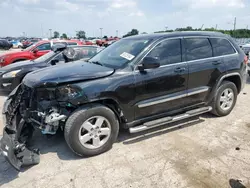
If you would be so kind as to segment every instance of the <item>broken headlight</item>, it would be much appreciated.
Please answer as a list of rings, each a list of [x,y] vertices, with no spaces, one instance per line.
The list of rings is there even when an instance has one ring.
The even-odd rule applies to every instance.
[[[60,87],[56,89],[56,96],[57,100],[62,101],[70,100],[80,95],[81,91],[79,88],[68,85],[66,86]]]

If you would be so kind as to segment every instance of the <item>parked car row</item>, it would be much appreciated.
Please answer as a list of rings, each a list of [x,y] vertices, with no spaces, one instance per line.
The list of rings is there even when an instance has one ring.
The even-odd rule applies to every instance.
[[[241,48],[229,37],[220,33],[212,32],[174,32],[160,34],[142,35],[121,39],[98,53],[88,60],[80,60],[70,63],[63,63],[57,66],[50,66],[55,62],[50,58],[48,67],[36,70],[26,75],[23,80],[10,94],[3,107],[4,123],[3,137],[1,141],[1,147],[4,155],[11,165],[19,171],[22,166],[40,163],[39,150],[28,147],[27,143],[30,139],[35,128],[40,128],[43,134],[55,135],[59,129],[63,130],[66,143],[73,152],[80,156],[91,156],[100,154],[109,150],[115,141],[121,128],[129,129],[130,133],[135,133],[205,113],[210,112],[218,116],[226,116],[232,111],[236,103],[238,95],[244,87],[247,73],[246,69],[248,60]],[[20,67],[9,73],[3,72],[9,76],[21,74],[24,68],[20,63]],[[60,46],[46,55],[46,59],[55,53],[64,54]],[[67,56],[74,57],[75,52],[71,52],[74,47],[68,49]],[[12,64],[8,70],[12,71]]]
[[[25,75],[33,71],[43,68],[61,64],[70,62],[82,59],[86,60],[97,54],[97,53],[103,49],[103,48],[96,46],[68,46],[65,44],[57,44],[52,47],[52,51],[34,60],[29,60],[18,62],[17,63],[8,65],[2,68],[0,68],[0,91],[3,92],[9,92],[11,91],[20,84]]]
[[[249,57],[250,53],[250,44],[249,43],[247,44],[241,45],[240,47],[246,55],[248,59],[248,64],[247,69],[249,77],[250,75],[250,61]]]
[[[4,55],[0,55],[0,66],[3,67],[7,65],[21,61],[28,60],[32,60],[37,58],[51,51],[51,46],[55,44],[62,43],[69,45],[81,45],[81,43],[76,41],[65,40],[55,41],[50,41],[42,40],[38,42],[21,51],[18,51],[6,53]]]
[[[0,39],[0,49],[4,50],[8,50],[13,47],[13,44],[12,44],[5,39]]]
[[[24,40],[22,43],[22,48],[24,49],[34,44],[35,43],[40,41],[40,39],[27,39],[29,40]]]

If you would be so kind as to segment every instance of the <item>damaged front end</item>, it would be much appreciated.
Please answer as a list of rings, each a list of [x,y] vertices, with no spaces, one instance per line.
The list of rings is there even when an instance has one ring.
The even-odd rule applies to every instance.
[[[7,160],[15,169],[20,170],[21,166],[32,165],[38,164],[40,161],[39,153],[40,155],[39,149],[33,149],[29,148],[28,142],[32,136],[35,127],[40,128],[43,134],[48,134],[52,135],[56,134],[57,130],[61,127],[63,128],[64,123],[73,107],[65,102],[63,102],[66,99],[62,99],[62,102],[57,101],[63,97],[63,95],[57,96],[58,91],[60,95],[60,90],[56,89],[50,89],[46,88],[42,89],[36,89],[30,88],[23,84],[21,84],[9,95],[4,105],[3,110],[3,115],[4,121],[5,126],[3,132],[3,138],[1,139],[0,146],[3,154]],[[74,96],[74,91],[69,94]],[[65,95],[68,97],[70,95]]]

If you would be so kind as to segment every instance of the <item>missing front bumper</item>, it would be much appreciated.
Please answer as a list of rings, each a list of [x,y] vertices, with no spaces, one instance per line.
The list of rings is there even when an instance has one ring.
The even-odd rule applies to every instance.
[[[3,132],[3,136],[0,142],[0,147],[5,158],[16,170],[20,171],[20,170],[22,166],[33,165],[39,164],[40,160],[40,154],[39,150],[35,149],[34,150],[30,150],[23,144],[19,143],[16,139],[16,133],[11,133],[5,128]]]
[[[7,120],[5,124],[6,125],[3,131],[3,136],[0,142],[0,147],[5,158],[15,169],[19,171],[22,166],[33,165],[38,164],[40,161],[39,150],[35,149],[36,150],[30,150],[26,147],[25,142],[26,144],[26,140],[19,141],[22,136],[22,131],[26,124],[25,120],[21,118],[20,121],[17,118],[17,114],[16,116],[17,110],[14,108],[18,108],[19,105],[15,98],[17,97],[18,93],[18,88],[14,89],[11,93],[5,103],[3,109],[3,114],[2,114]],[[30,132],[34,131],[31,128]],[[10,117],[14,117],[12,118],[10,120]],[[7,116],[8,114],[8,118],[6,118]]]

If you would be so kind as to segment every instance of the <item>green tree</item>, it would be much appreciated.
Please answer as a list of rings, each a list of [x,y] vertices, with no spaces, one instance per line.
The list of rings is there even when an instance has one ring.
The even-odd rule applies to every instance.
[[[108,37],[106,35],[102,38],[107,39]]]
[[[78,39],[86,39],[86,32],[82,30],[78,31],[77,31],[76,35]]]
[[[147,32],[143,32],[140,34],[149,34]]]
[[[248,29],[244,29],[228,30],[219,30],[212,27],[210,28],[205,28],[204,31],[207,31],[220,32],[224,34],[229,35],[232,37],[237,38],[250,38],[250,30]],[[201,28],[193,28],[190,26],[183,28],[176,28],[175,31],[201,31]],[[153,33],[156,33],[173,32],[173,31],[174,30],[169,30],[165,31],[157,31]]]
[[[66,34],[64,32],[61,37],[61,38],[66,39],[68,38]]]
[[[125,35],[123,37],[133,36],[134,35],[138,35],[139,33],[140,32],[136,29],[133,29]]]
[[[60,34],[58,31],[54,31],[54,35],[53,38],[59,38]]]

